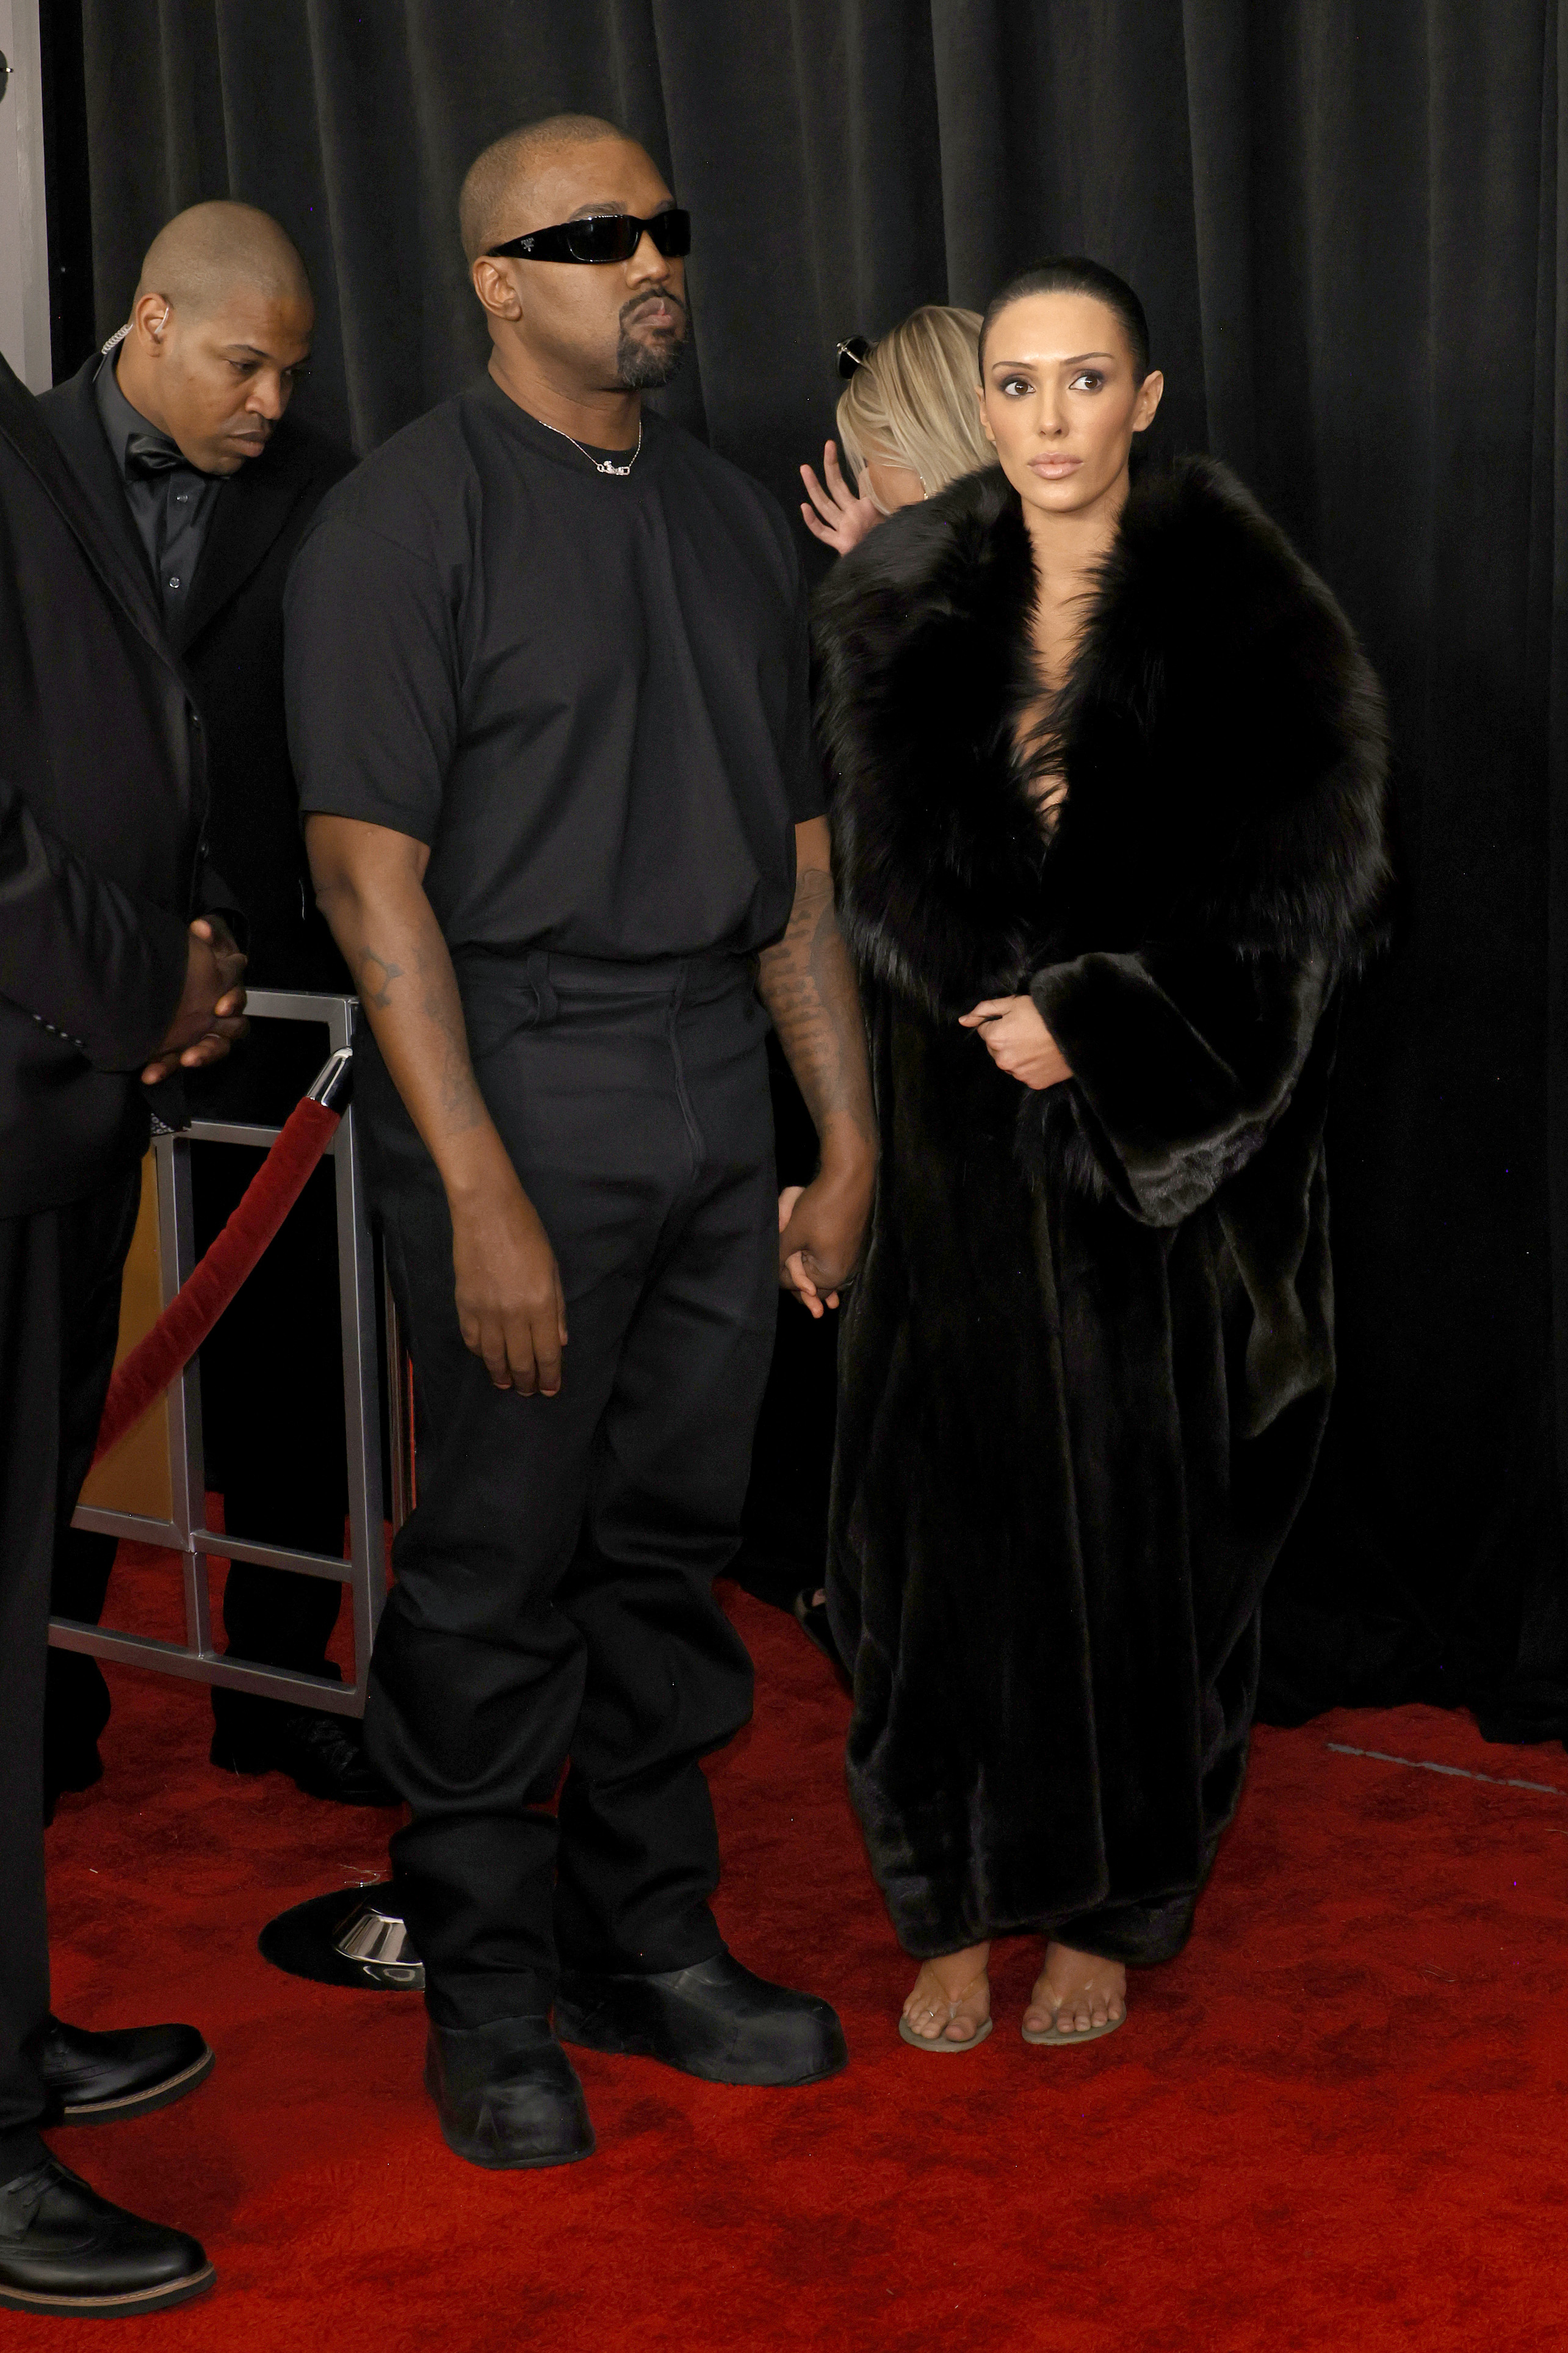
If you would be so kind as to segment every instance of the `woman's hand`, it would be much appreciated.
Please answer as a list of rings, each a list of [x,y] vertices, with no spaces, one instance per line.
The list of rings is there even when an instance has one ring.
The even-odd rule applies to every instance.
[[[802,504],[803,520],[813,534],[841,555],[848,554],[882,518],[868,496],[857,496],[842,473],[835,443],[829,439],[824,449],[824,473],[826,479],[826,490],[808,463],[799,469],[812,504]]]
[[[960,1025],[976,1030],[998,1068],[1033,1091],[1043,1091],[1066,1081],[1074,1075],[1031,997],[1025,995],[982,1001],[960,1019]]]

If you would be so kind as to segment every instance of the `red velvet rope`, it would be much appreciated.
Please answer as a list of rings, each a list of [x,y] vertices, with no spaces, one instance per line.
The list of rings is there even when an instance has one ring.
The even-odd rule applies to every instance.
[[[342,1114],[308,1097],[296,1106],[222,1230],[160,1318],[116,1368],[110,1386],[94,1457],[95,1464],[121,1440],[166,1388],[204,1342],[278,1231],[333,1135]]]

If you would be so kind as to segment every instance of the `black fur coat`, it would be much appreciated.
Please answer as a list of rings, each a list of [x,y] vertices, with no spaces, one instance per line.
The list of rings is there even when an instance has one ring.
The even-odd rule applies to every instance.
[[[817,638],[841,913],[865,988],[883,1155],[868,1253],[846,1314],[829,1577],[832,1621],[855,1675],[850,1787],[900,1939],[921,1957],[1023,1926],[1128,1961],[1173,1953],[1239,1792],[1257,1679],[1258,1598],[1311,1472],[1334,1372],[1323,1132],[1339,985],[1375,939],[1385,886],[1384,717],[1378,687],[1331,596],[1221,466],[1191,459],[1133,488],[1041,760],[1065,773],[1068,797],[1047,844],[1014,733],[1037,685],[1026,639],[1035,577],[1019,501],[995,470],[890,520],[837,569],[819,597]],[[1029,991],[1076,1075],[1037,1094],[1003,1074],[956,1018],[984,996]]]

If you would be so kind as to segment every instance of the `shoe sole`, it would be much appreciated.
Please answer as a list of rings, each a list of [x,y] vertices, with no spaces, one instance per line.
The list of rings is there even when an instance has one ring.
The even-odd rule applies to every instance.
[[[1079,2031],[1065,2031],[1056,2026],[1044,2032],[1021,2028],[1022,2039],[1031,2046],[1060,2048],[1088,2043],[1119,2031],[1126,2022],[1125,2012],[1123,2017]]]
[[[116,2121],[151,2112],[177,2101],[197,2087],[212,2071],[216,2055],[209,2046],[190,2067],[141,2093],[102,2102],[64,2104],[56,2121],[66,2126],[88,2126]]]
[[[441,2136],[447,2147],[463,2161],[485,2170],[528,2170],[563,2167],[582,2161],[595,2153],[596,2140],[592,2137],[586,2147],[565,2153],[511,2158],[479,2153],[456,2139],[437,2116]]]
[[[848,2065],[848,2051],[830,2064],[810,2074],[787,2076],[713,2072],[715,2068],[668,2054],[649,2035],[591,2030],[586,2021],[564,2009],[558,1999],[554,2013],[555,2031],[561,2042],[607,2055],[645,2057],[700,2080],[735,2088],[802,2088],[831,2079]]]
[[[164,2309],[191,2300],[210,2289],[216,2279],[216,2267],[209,2263],[201,2274],[158,2288],[110,2296],[95,2297],[47,2295],[0,2284],[0,2307],[45,2316],[112,2316],[141,2314]]]
[[[921,2037],[912,2030],[904,2017],[900,2016],[898,2022],[899,2035],[908,2045],[929,2055],[963,2055],[976,2049],[992,2032],[994,2021],[989,2018],[980,2022],[974,2033],[966,2040],[952,2041],[942,2035],[933,2038]]]

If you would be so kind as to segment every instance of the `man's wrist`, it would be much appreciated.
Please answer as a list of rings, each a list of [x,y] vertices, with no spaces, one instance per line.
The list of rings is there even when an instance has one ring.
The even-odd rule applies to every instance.
[[[843,1120],[826,1125],[819,1139],[820,1175],[832,1185],[869,1189],[874,1184],[880,1149],[875,1137],[851,1120]]]
[[[497,1132],[488,1117],[469,1134],[451,1141],[438,1156],[437,1163],[453,1218],[468,1214],[493,1200],[498,1191],[509,1192],[517,1187],[516,1173]]]

